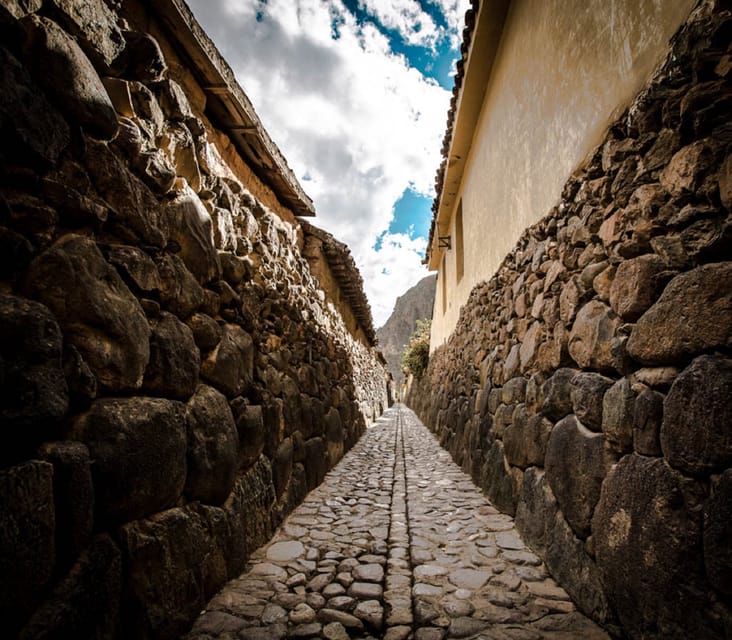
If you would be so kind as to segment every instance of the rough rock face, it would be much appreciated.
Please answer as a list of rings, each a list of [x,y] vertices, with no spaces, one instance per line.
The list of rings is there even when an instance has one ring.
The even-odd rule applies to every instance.
[[[210,596],[241,570],[249,557],[387,405],[386,372],[373,345],[373,330],[357,332],[332,300],[343,292],[323,290],[303,253],[302,229],[295,215],[312,215],[313,208],[216,51],[196,24],[186,22],[184,4],[58,0],[0,0],[0,420],[7,437],[0,456],[0,603],[4,635],[21,638],[180,638]],[[366,301],[355,266],[339,264],[352,288],[345,298]],[[245,114],[255,134],[231,130],[233,113]]]
[[[494,277],[474,288],[450,340],[432,354],[427,374],[412,387],[407,401],[499,508],[515,515],[518,528],[583,611],[618,635],[645,639],[699,637],[721,640],[730,634],[730,495],[732,283],[729,247],[732,236],[729,115],[728,11],[718,2],[702,2],[676,37],[670,55],[586,163],[567,181],[558,204],[544,219],[525,231]]]
[[[404,376],[402,372],[401,357],[405,347],[416,328],[416,320],[432,319],[435,294],[436,276],[431,275],[424,278],[413,287],[397,298],[392,314],[383,326],[376,331],[380,347],[387,362],[387,367],[394,380],[396,388],[400,389]]]

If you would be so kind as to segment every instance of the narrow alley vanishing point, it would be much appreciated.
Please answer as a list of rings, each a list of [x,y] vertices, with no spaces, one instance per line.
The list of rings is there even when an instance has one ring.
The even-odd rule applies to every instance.
[[[609,636],[576,610],[565,591],[550,578],[540,559],[524,546],[510,517],[495,510],[472,482],[457,466],[412,411],[401,404],[389,409],[295,511],[287,519],[271,541],[252,555],[246,572],[213,598],[190,632],[188,640],[225,639],[263,640],[287,638],[372,638],[434,640],[445,638],[480,638],[494,640],[570,639],[599,640]]]

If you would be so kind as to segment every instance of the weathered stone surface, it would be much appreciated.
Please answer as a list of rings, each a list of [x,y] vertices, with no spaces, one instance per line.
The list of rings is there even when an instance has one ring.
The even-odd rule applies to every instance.
[[[152,191],[161,196],[166,194],[171,191],[175,183],[176,177],[176,170],[162,150],[158,149],[138,152],[133,163],[133,167],[140,178]]]
[[[71,119],[79,124],[92,135],[101,140],[110,140],[117,134],[117,124],[115,111],[100,79],[89,60],[76,42],[54,22],[45,18],[33,15],[26,21],[31,30],[35,77],[54,101],[57,107]]]
[[[63,363],[64,371],[69,389],[70,405],[72,408],[87,408],[92,400],[97,397],[98,387],[96,378],[89,367],[84,360],[78,350],[73,345],[67,344],[64,349]]]
[[[549,541],[547,536],[551,529],[557,507],[556,500],[546,480],[545,470],[530,466],[525,472],[516,511],[516,527],[524,540],[532,549],[543,556],[546,552],[546,548]]]
[[[44,305],[18,297],[0,295],[0,401],[0,419],[5,427],[14,431],[11,441],[25,440],[27,444],[37,444],[41,438],[50,436],[57,430],[56,423],[65,413],[69,402],[68,391],[61,360],[62,339],[61,332],[55,318]]]
[[[632,332],[627,344],[628,354],[643,364],[670,364],[682,361],[689,357],[712,349],[729,347],[732,342],[732,323],[719,321],[729,316],[729,310],[732,306],[732,265],[728,263],[715,263],[701,266],[677,276],[667,285],[658,301],[639,319]]]
[[[53,466],[45,462],[31,461],[0,471],[0,562],[3,578],[0,582],[0,610],[9,629],[17,629],[52,576],[55,559],[53,485]]]
[[[661,436],[661,445],[664,455],[671,466],[687,474],[698,475],[724,469],[732,463],[732,359],[714,355],[697,357],[676,379],[664,402]]]
[[[524,403],[528,381],[522,377],[516,377],[507,381],[503,386],[501,390],[501,401],[507,404],[514,404]]]
[[[95,64],[103,67],[111,67],[122,51],[125,44],[121,31],[118,27],[116,16],[103,0],[86,0],[82,4],[71,0],[52,0],[54,12],[62,23],[80,43],[85,52]]]
[[[226,581],[226,567],[221,551],[215,544],[205,523],[197,513],[187,508],[175,508],[155,515],[148,519],[127,524],[119,530],[120,546],[127,571],[126,595],[132,603],[122,621],[123,631],[128,637],[140,637],[175,638],[183,636],[190,627],[190,620],[203,608],[207,597]]]
[[[543,466],[547,444],[553,425],[548,419],[540,415],[528,416],[526,409],[522,405],[515,411],[513,423],[506,428],[503,437],[504,452],[509,464],[523,468],[530,466]]]
[[[191,396],[196,388],[200,365],[200,355],[190,328],[181,322],[172,314],[163,312],[159,318],[151,321],[150,352],[150,360],[146,370],[142,389],[151,395],[156,395],[185,400]]]
[[[122,567],[119,550],[109,536],[104,534],[95,538],[81,554],[72,568],[35,612],[18,636],[18,640],[32,640],[38,638],[106,638],[114,636],[118,621],[117,616],[121,599]]]
[[[660,176],[661,185],[673,195],[681,195],[694,191],[699,187],[705,173],[710,167],[714,161],[714,153],[708,140],[699,140],[680,149],[673,157]]]
[[[164,57],[156,40],[151,35],[141,32],[128,30],[123,32],[126,45],[122,57],[125,66],[124,71],[125,77],[142,82],[155,82],[161,80],[167,68]]]
[[[13,150],[13,160],[44,168],[54,165],[71,140],[68,126],[60,114],[48,101],[43,93],[35,84],[26,70],[11,53],[0,46],[0,125],[6,137],[5,148]]]
[[[578,313],[570,333],[568,346],[570,355],[580,367],[611,372],[615,370],[615,360],[611,351],[612,341],[621,322],[619,317],[608,307],[600,301],[593,300],[582,307]]]
[[[308,488],[313,489],[322,481],[328,469],[325,444],[321,437],[317,437],[306,440],[305,445],[305,466]]]
[[[560,296],[560,319],[564,322],[568,324],[572,322],[578,310],[582,296],[582,290],[579,278],[575,276],[568,280],[563,287]]]
[[[77,348],[101,385],[111,391],[122,391],[140,388],[149,356],[149,342],[150,329],[139,304],[112,266],[107,263],[94,242],[90,238],[74,235],[65,235],[32,262],[27,275],[27,289],[31,296],[41,301],[54,313],[64,333],[64,339]]]
[[[632,376],[633,381],[646,385],[652,388],[660,388],[665,390],[669,388],[680,372],[677,367],[644,367],[634,372]]]
[[[325,416],[325,427],[324,432],[326,448],[328,456],[328,466],[331,467],[342,457],[344,450],[344,427],[339,413],[335,408],[331,408]]]
[[[661,455],[660,431],[663,418],[664,395],[649,388],[639,393],[635,400],[633,419],[633,446],[636,453],[643,455],[657,456]]]
[[[110,263],[115,266],[128,286],[138,295],[148,295],[157,293],[161,288],[161,280],[154,262],[149,255],[137,247],[125,245],[112,245],[107,251],[107,258]]]
[[[578,372],[574,369],[562,368],[556,371],[544,384],[542,388],[543,401],[541,409],[542,413],[551,419],[558,420],[571,413],[573,408],[572,404],[571,393],[572,388],[571,383],[574,377]]]
[[[481,476],[483,480],[482,487],[491,501],[501,510],[512,515],[515,513],[519,487],[504,456],[503,442],[495,440],[487,452]]]
[[[220,342],[202,363],[201,368],[201,377],[225,393],[229,398],[242,394],[249,388],[253,381],[253,368],[254,348],[251,336],[241,329],[238,325],[226,324],[223,328],[223,332]]]
[[[199,169],[193,137],[187,127],[182,123],[169,124],[159,142],[161,148],[168,157],[176,175],[185,178],[188,184],[195,193],[201,189],[201,174]],[[234,235],[233,223],[230,227],[230,236]],[[219,243],[221,249],[230,248]],[[215,231],[212,226],[211,232]]]
[[[718,476],[712,478],[711,489],[711,494],[704,506],[704,526],[703,533],[704,553],[706,573],[711,584],[722,593],[728,596],[732,594],[732,530],[729,525],[732,520],[732,470],[728,469]]]
[[[222,330],[218,323],[208,315],[201,313],[195,313],[188,318],[186,323],[192,331],[194,340],[201,352],[205,353],[215,348],[218,344],[222,335]]]
[[[602,435],[591,432],[579,423],[574,415],[565,418],[555,426],[549,439],[545,464],[546,478],[567,521],[579,537],[586,538],[590,532],[590,525],[594,508],[600,495],[600,490],[606,471],[606,462],[604,452],[604,441]]]
[[[610,292],[610,304],[614,312],[627,321],[633,321],[639,318],[656,300],[665,282],[660,276],[667,267],[661,257],[655,254],[646,254],[641,256],[624,261],[619,264]]]
[[[161,108],[168,119],[177,122],[185,120],[193,115],[187,96],[181,86],[176,82],[169,78],[165,78],[155,83],[154,88]]]
[[[90,542],[93,526],[94,494],[91,472],[91,461],[88,448],[81,443],[65,441],[43,443],[39,451],[40,457],[53,465],[53,495],[55,512],[57,571],[65,570]]]
[[[521,371],[526,371],[530,364],[532,364],[536,356],[539,345],[543,340],[544,335],[544,331],[542,323],[537,321],[532,324],[526,333],[523,339],[519,351],[520,365]]]
[[[164,214],[169,230],[169,235],[180,247],[180,256],[187,267],[202,285],[221,275],[221,267],[216,249],[213,242],[213,233],[211,217],[197,195],[190,187],[186,186],[167,206]]]
[[[88,138],[86,142],[85,165],[94,184],[99,193],[110,206],[109,225],[120,239],[130,244],[144,243],[156,247],[164,247],[166,238],[160,228],[161,218],[159,213],[160,205],[151,191],[139,178],[129,171],[121,161],[106,144]]]
[[[286,438],[279,445],[273,457],[272,464],[273,481],[276,495],[278,499],[281,498],[290,480],[293,468],[293,446],[291,438]]]
[[[603,396],[613,383],[611,379],[593,372],[580,372],[573,377],[570,384],[570,394],[573,412],[581,423],[589,429],[597,432],[601,431],[603,418]]]
[[[238,452],[240,465],[244,468],[251,466],[259,457],[264,450],[265,440],[265,428],[262,407],[258,405],[254,406],[248,405],[241,408],[238,412],[236,419],[236,424],[239,440]]]
[[[701,525],[698,506],[702,493],[700,486],[675,472],[661,459],[643,457],[632,454],[624,457],[608,474],[593,520],[594,541],[597,563],[608,596],[624,628],[633,634],[665,634],[670,637],[696,636],[715,638],[720,636],[709,629],[704,619],[705,599],[699,555],[701,540]]]
[[[160,277],[161,285],[160,295],[162,304],[180,318],[185,319],[194,311],[201,307],[204,302],[204,290],[177,255],[167,254],[158,259],[157,266]]]
[[[546,561],[547,567],[556,580],[564,587],[580,609],[593,619],[601,623],[610,622],[613,616],[597,566],[593,560],[587,555],[584,542],[577,538],[560,511],[549,509],[547,514]]]
[[[271,514],[275,499],[272,477],[271,464],[267,458],[262,456],[248,469],[237,477],[233,490],[223,507],[228,528],[223,547],[229,575],[237,575],[243,571],[246,564],[247,556],[271,536],[273,530]]]
[[[185,484],[186,495],[192,500],[198,500],[206,504],[218,505],[225,501],[233,487],[238,463],[238,454],[237,450],[239,439],[233,416],[225,396],[211,387],[200,384],[187,404],[188,449],[187,454],[187,474]]]
[[[30,242],[22,235],[0,225],[0,277],[11,279],[25,270],[33,257],[34,249]]]
[[[185,404],[170,400],[137,397],[126,399],[97,399],[88,411],[77,418],[70,430],[69,437],[87,444],[94,463],[92,470],[95,494],[95,510],[100,523],[123,523],[153,513],[174,504],[182,492],[186,474],[186,427]]]
[[[634,405],[635,397],[630,380],[626,378],[622,378],[613,384],[604,395],[602,403],[602,431],[611,448],[618,452],[626,452],[631,449],[633,440]]]

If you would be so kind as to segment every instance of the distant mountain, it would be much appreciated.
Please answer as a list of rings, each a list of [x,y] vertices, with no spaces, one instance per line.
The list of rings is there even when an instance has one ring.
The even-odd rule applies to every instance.
[[[395,382],[395,388],[399,389],[404,376],[401,370],[401,355],[410,337],[416,329],[416,320],[431,319],[433,311],[437,275],[430,275],[423,279],[397,299],[392,314],[383,326],[377,330],[379,346],[384,355]]]

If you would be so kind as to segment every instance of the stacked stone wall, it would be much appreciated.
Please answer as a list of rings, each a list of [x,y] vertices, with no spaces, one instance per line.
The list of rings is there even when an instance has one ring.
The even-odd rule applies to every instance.
[[[300,254],[296,219],[238,155],[235,160],[229,139],[206,118],[202,88],[192,88],[190,69],[172,55],[176,44],[154,39],[147,27],[161,33],[141,4],[69,0],[1,0],[0,5],[0,415],[4,438],[0,454],[0,609],[6,638],[180,638],[213,593],[242,570],[251,551],[267,540],[282,519],[316,485],[386,405],[386,373],[375,351],[353,337]],[[171,76],[176,68],[187,91]],[[123,4],[130,22],[115,11]]]
[[[407,401],[499,508],[515,516],[519,530],[582,609],[613,632],[635,638],[724,638],[732,635],[730,528],[732,505],[732,137],[730,69],[732,16],[722,2],[702,1],[674,39],[668,59],[609,132],[592,157],[568,180],[557,207],[524,233],[493,278],[474,288],[450,340],[433,354],[426,377],[414,383]]]

